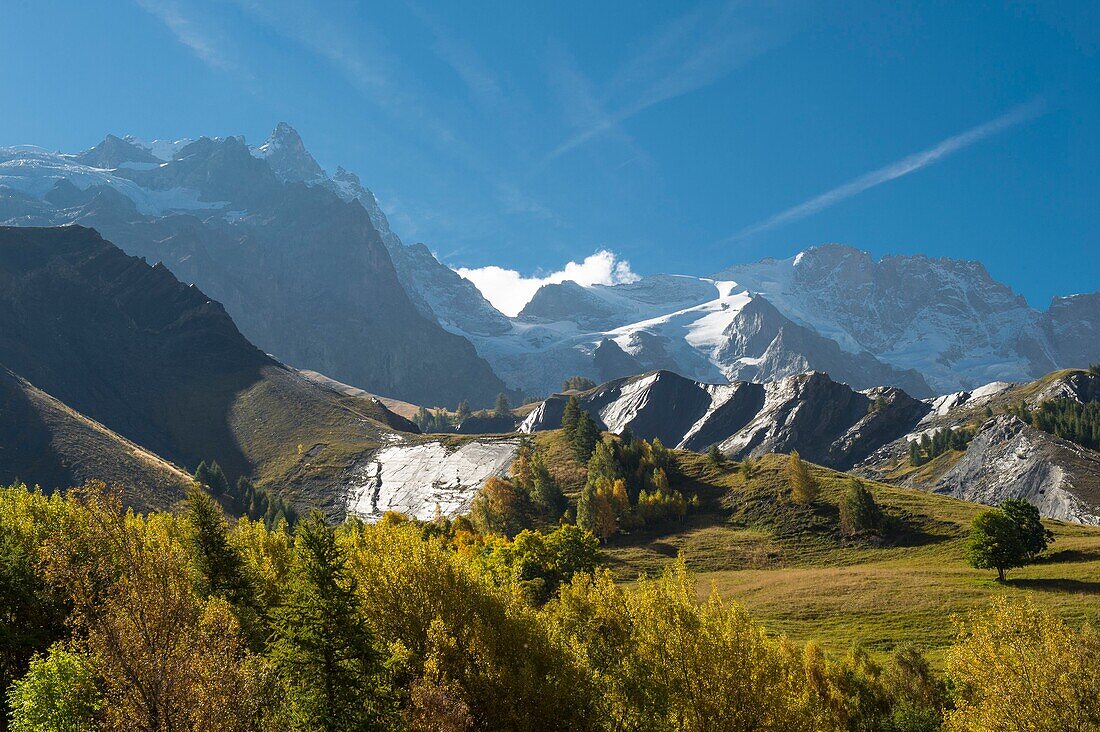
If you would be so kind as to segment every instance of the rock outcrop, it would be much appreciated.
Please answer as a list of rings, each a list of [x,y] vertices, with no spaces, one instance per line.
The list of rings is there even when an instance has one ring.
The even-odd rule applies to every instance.
[[[906,433],[930,408],[895,388],[876,388],[860,393],[820,372],[807,373],[764,384],[737,382],[730,384],[706,384],[687,379],[671,372],[663,371],[609,382],[578,397],[580,403],[604,429],[620,434],[627,430],[640,437],[661,440],[666,445],[702,451],[715,444],[726,454],[737,459],[797,450],[811,461],[845,470],[876,449]],[[529,414],[520,428],[524,433],[559,427],[567,396],[559,394],[544,401]]]

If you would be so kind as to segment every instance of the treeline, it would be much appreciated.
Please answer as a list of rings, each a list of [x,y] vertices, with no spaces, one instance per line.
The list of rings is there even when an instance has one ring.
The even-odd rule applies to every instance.
[[[565,427],[562,435],[574,461],[584,468],[585,482],[573,508],[547,466],[548,459],[534,441],[527,439],[521,443],[509,477],[490,477],[472,502],[470,518],[475,528],[482,533],[511,537],[526,528],[551,526],[559,524],[575,525],[605,541],[619,533],[629,533],[646,527],[657,528],[682,520],[691,506],[698,505],[698,499],[687,500],[681,492],[670,487],[670,475],[674,475],[675,463],[671,452],[657,440],[651,442],[633,437],[629,431],[620,436],[602,435],[589,415],[576,407],[575,399],[570,401],[576,411],[567,406]]]
[[[672,454],[657,438],[651,443],[627,432],[617,439],[608,436],[597,443],[587,463],[587,478],[577,504],[576,517],[577,525],[591,532],[604,541],[620,532],[626,533],[646,527],[655,527],[682,520],[688,510],[689,502],[680,491],[670,488],[669,475],[675,469]]]
[[[657,438],[650,442],[633,436],[628,429],[620,437],[602,436],[595,422],[572,395],[564,407],[562,422],[562,436],[572,446],[574,460],[586,466],[586,481],[577,502],[575,523],[605,541],[617,533],[628,533],[646,526],[652,527],[683,519],[689,504],[681,492],[670,487],[669,477],[674,468],[672,454]]]
[[[262,520],[267,528],[275,528],[281,521],[293,525],[298,519],[298,515],[292,506],[279,497],[272,495],[264,489],[255,487],[246,477],[241,476],[232,484],[216,460],[209,465],[203,460],[197,467],[193,477],[198,484],[208,489],[211,494],[224,500],[231,513],[245,516],[254,520]]]
[[[974,430],[964,427],[954,429],[944,428],[935,431],[930,435],[926,431],[919,440],[912,441],[909,446],[910,454],[909,462],[912,466],[918,467],[949,451],[962,451],[966,449],[975,434]]]
[[[314,514],[303,518],[291,534],[284,522],[273,530],[246,518],[230,525],[210,497],[193,491],[183,515],[124,512],[118,494],[94,484],[65,495],[46,496],[20,487],[0,490],[0,683],[7,692],[7,726],[15,732],[171,730],[175,732],[269,730],[393,730],[457,732],[468,730],[576,730],[645,732],[879,730],[884,732],[993,729],[1086,730],[1100,725],[1100,637],[1092,630],[1074,631],[1044,609],[1001,600],[961,624],[957,643],[947,651],[943,678],[912,648],[901,648],[879,661],[858,648],[839,658],[768,634],[742,607],[713,596],[699,603],[696,578],[676,562],[662,576],[623,586],[596,568],[596,539],[573,526],[508,539],[478,535],[467,521],[418,523],[390,515],[375,526],[352,521],[333,528]],[[542,579],[542,591],[532,592],[531,578]]]
[[[1081,403],[1068,397],[1043,401],[1036,409],[1031,409],[1023,402],[1009,409],[1009,413],[1036,428],[1094,450],[1100,450],[1100,402]]]
[[[470,518],[477,532],[510,537],[529,527],[555,524],[566,514],[568,503],[561,488],[553,478],[542,455],[531,440],[524,440],[518,449],[516,458],[512,465],[510,478],[490,477],[479,491],[471,505]]]
[[[474,415],[468,400],[462,400],[452,414],[443,409],[436,409],[430,410],[422,406],[418,407],[417,411],[412,420],[422,433],[454,433],[462,423]],[[512,417],[510,402],[506,394],[501,393],[497,395],[491,416],[501,418],[508,418]]]

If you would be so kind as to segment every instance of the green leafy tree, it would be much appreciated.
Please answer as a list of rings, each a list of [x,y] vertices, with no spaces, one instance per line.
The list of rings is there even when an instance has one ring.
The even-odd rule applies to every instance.
[[[597,527],[597,497],[595,481],[589,480],[583,487],[577,503],[576,526],[595,535]]]
[[[45,583],[36,568],[36,560],[32,550],[19,540],[12,528],[0,520],[0,692],[16,678],[23,674],[33,654],[46,648],[63,633],[66,611],[64,600]],[[0,718],[0,730],[4,724]]]
[[[1040,523],[1037,510],[1025,501],[1016,499],[1004,502],[1001,507],[982,512],[972,522],[967,555],[971,566],[980,569],[997,569],[999,581],[1004,582],[1006,570],[1024,566],[1032,561],[1036,555],[1048,546],[1053,537]]]
[[[790,491],[791,500],[798,504],[805,505],[811,504],[817,497],[819,490],[817,482],[811,473],[807,465],[800,457],[797,451],[792,451],[789,457],[786,472],[786,476]]]
[[[1054,537],[1052,533],[1042,525],[1040,515],[1037,508],[1025,499],[1018,498],[1005,500],[1000,507],[1014,522],[1021,534],[1023,545],[1029,559],[1033,558],[1046,549],[1053,541]]]
[[[285,709],[290,729],[302,732],[355,732],[386,729],[389,704],[384,690],[382,662],[371,633],[360,613],[354,580],[347,574],[345,553],[339,545],[333,528],[327,526],[320,512],[313,512],[299,523],[296,533],[293,569],[287,602],[279,611],[272,654],[286,688]]]
[[[95,722],[95,716],[102,703],[96,686],[94,673],[86,656],[68,651],[59,644],[54,644],[45,656],[37,656],[31,660],[27,674],[13,684],[6,695],[11,713],[10,732],[94,732],[99,729]]]
[[[842,532],[850,537],[863,533],[881,531],[884,523],[884,517],[871,492],[863,483],[856,478],[852,478],[845,493],[841,498],[839,506],[840,523]]]
[[[575,574],[582,572],[589,573],[594,571],[599,560],[599,540],[591,533],[576,526],[569,525],[560,527],[549,533],[523,529],[512,541],[501,541],[492,546],[484,561],[496,577],[504,575],[516,582],[534,604],[541,605],[556,595],[561,585],[572,580]]]

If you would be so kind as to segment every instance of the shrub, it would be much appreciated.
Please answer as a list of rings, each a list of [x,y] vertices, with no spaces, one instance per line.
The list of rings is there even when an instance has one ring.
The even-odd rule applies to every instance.
[[[1026,730],[1037,732],[1100,729],[1100,636],[1092,627],[1076,632],[1047,610],[1039,609],[1031,601],[1015,602],[999,597],[988,610],[971,614],[967,622],[960,623],[958,641],[946,654],[946,671],[955,691],[955,708],[946,713],[946,730]]]

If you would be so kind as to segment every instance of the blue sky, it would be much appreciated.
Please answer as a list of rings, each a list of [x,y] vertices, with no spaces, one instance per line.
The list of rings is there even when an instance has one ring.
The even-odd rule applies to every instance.
[[[0,144],[30,143],[63,150],[86,149],[109,132],[150,138],[240,134],[257,144],[280,119],[292,123],[326,170],[342,163],[376,192],[396,231],[406,242],[423,241],[455,267],[497,266],[526,275],[548,275],[601,249],[612,252],[636,273],[675,272],[705,275],[733,263],[791,254],[814,243],[843,242],[880,254],[913,253],[979,259],[999,278],[1044,308],[1052,295],[1100,289],[1100,6],[1096,2],[586,3],[293,2],[286,0],[118,0],[111,2],[8,0],[0,11]]]

